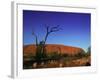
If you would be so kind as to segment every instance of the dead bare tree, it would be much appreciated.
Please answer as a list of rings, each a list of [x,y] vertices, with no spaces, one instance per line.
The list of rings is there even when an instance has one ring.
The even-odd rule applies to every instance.
[[[58,26],[60,25],[58,25],[54,27],[46,26],[45,25],[46,30],[46,34],[45,35],[44,40],[42,40],[39,42],[38,43],[38,38],[36,34],[33,32],[32,31],[32,35],[35,37],[36,45],[36,59],[37,63],[41,63],[41,59],[45,58],[46,56],[46,47],[45,49],[46,45],[46,42],[48,37],[51,33],[56,32],[62,29]]]

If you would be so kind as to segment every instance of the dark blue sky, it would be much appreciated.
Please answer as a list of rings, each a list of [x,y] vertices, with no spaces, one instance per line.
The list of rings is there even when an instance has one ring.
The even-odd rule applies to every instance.
[[[34,31],[34,32],[38,37],[39,41],[40,41],[45,38],[44,37],[46,32],[46,30],[44,26],[47,25],[53,27],[59,25],[63,29],[59,31],[54,33],[51,33],[48,38],[47,41],[48,44],[60,44],[73,46],[80,47],[86,50],[90,45],[91,41],[90,43],[90,36],[91,28],[90,30],[91,22],[91,14],[89,13],[77,13],[61,12],[55,12],[39,11],[23,10],[23,33],[24,37],[23,38],[24,42],[23,40],[24,45],[31,44],[35,44],[35,40],[33,36],[32,35],[32,31]]]

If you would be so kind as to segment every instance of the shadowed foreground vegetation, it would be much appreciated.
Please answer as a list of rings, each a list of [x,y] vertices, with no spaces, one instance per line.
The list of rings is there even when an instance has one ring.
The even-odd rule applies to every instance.
[[[72,56],[65,54],[61,55],[63,54],[59,54],[55,52],[47,55],[46,56],[45,58],[41,58],[41,60],[39,59],[41,61],[37,61],[36,56],[32,56],[31,54],[27,56],[24,56],[23,61],[23,68],[26,69],[30,69],[45,68],[51,68],[66,67],[71,67],[86,66],[90,66],[91,64],[91,57],[90,53],[79,53],[76,55]]]

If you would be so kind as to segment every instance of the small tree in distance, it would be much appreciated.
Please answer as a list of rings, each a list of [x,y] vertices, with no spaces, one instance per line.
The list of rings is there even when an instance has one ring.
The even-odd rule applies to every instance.
[[[91,47],[88,47],[87,53],[90,54],[91,52]]]

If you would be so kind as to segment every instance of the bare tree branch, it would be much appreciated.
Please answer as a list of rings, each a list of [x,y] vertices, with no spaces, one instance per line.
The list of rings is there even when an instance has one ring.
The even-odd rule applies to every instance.
[[[49,30],[50,27],[46,25],[45,26],[47,32],[48,34]]]
[[[60,29],[58,24],[56,27],[52,27],[50,30],[50,34],[52,32],[55,32],[61,30],[61,27]]]
[[[38,40],[37,36],[33,31],[32,34],[35,38],[36,44],[37,47],[38,45]]]
[[[47,38],[50,33],[59,31],[60,30],[62,29],[58,27],[60,26],[58,25],[54,27],[49,28],[51,27],[47,26],[45,26],[46,28],[46,34],[44,42],[46,43]]]

